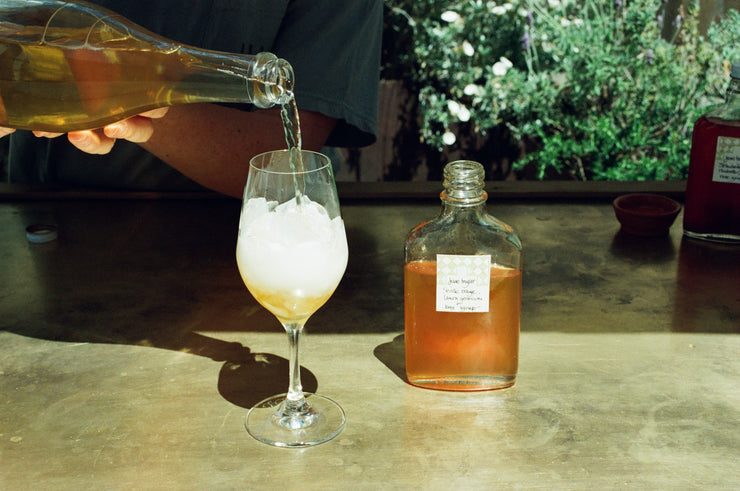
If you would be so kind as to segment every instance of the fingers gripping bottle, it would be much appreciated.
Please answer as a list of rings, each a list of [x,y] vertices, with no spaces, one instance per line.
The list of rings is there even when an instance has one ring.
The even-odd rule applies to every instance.
[[[293,97],[293,71],[288,63],[272,54],[242,55],[206,50],[179,44],[159,36],[106,9],[84,1],[36,0],[0,0],[0,126],[23,129],[59,132],[96,128],[154,108],[186,103],[207,102],[251,103],[262,108],[285,104]]]
[[[510,226],[489,215],[486,210],[487,195],[484,190],[484,169],[478,162],[458,161],[447,165],[444,170],[444,190],[441,194],[442,212],[437,218],[420,224],[411,231],[405,244],[404,285],[406,371],[409,383],[422,387],[445,390],[472,391],[505,388],[515,383],[518,365],[522,280],[522,246],[519,237]]]

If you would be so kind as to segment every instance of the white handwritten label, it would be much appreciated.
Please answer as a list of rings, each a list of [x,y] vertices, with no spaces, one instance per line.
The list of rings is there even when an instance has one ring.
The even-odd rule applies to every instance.
[[[718,137],[714,168],[713,179],[714,182],[732,183],[740,184],[740,138],[724,137]]]
[[[467,256],[463,255],[445,255],[439,254],[437,258],[437,281],[436,302],[437,312],[459,312],[478,313],[489,312],[489,299],[491,264],[491,257],[486,255]]]

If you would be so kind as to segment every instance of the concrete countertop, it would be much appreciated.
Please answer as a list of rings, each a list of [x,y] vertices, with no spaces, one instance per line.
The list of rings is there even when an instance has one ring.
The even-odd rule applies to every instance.
[[[235,200],[123,199],[5,199],[0,206],[0,489],[334,489],[563,488],[737,489],[740,485],[740,336],[740,249],[682,239],[680,216],[667,238],[639,239],[621,234],[608,200],[489,199],[489,212],[517,228],[526,248],[519,378],[513,389],[476,393],[447,393],[414,388],[404,381],[403,347],[402,243],[411,226],[438,214],[438,201],[425,199],[345,200],[342,207],[350,245],[349,269],[333,298],[308,322],[301,355],[304,389],[329,396],[345,408],[348,423],[337,439],[310,449],[278,449],[255,441],[243,428],[247,407],[288,387],[287,340],[276,320],[251,299],[239,277],[234,256],[239,205]],[[59,239],[47,245],[28,244],[25,226],[49,222],[59,227]]]

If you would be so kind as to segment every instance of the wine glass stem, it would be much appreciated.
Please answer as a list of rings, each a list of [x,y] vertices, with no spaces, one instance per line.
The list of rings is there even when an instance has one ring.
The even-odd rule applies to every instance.
[[[302,324],[290,323],[284,326],[289,339],[290,377],[289,387],[286,399],[286,409],[290,411],[303,412],[306,410],[306,403],[302,387],[300,376],[299,349],[299,345],[300,335],[302,331]]]

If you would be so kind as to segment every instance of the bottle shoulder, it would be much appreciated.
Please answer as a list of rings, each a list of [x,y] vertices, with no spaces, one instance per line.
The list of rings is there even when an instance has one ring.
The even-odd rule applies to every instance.
[[[463,216],[452,216],[443,214],[438,217],[420,224],[409,232],[405,245],[405,256],[406,262],[421,260],[435,260],[437,254],[479,255],[484,254],[499,258],[495,262],[512,267],[518,267],[521,261],[522,244],[518,235],[511,226],[487,214],[471,214]]]
[[[484,233],[491,233],[516,234],[515,230],[508,224],[492,215],[488,214],[484,207],[480,208],[455,211],[443,210],[441,214],[434,218],[420,223],[412,229],[412,234],[427,234],[434,233],[438,231],[448,232],[461,227],[475,229],[479,229]]]
[[[710,131],[714,129],[725,127],[730,128],[740,128],[740,113],[733,119],[730,114],[724,113],[718,113],[716,111],[710,111],[699,118],[694,125],[694,132]]]
[[[723,104],[706,113],[704,117],[711,122],[717,124],[723,124],[733,126],[740,126],[740,80],[733,80],[727,91],[725,101]]]

